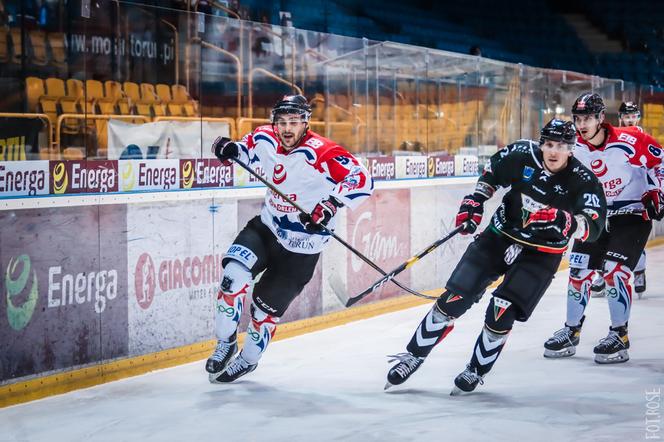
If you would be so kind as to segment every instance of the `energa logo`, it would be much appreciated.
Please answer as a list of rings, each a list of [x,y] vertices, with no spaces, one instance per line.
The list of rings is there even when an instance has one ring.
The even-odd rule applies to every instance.
[[[9,262],[5,270],[4,278],[6,290],[7,312],[7,317],[9,325],[15,330],[20,331],[30,322],[35,309],[39,294],[37,277],[36,273],[32,268],[31,261],[28,255],[23,254],[16,258],[12,257]]]

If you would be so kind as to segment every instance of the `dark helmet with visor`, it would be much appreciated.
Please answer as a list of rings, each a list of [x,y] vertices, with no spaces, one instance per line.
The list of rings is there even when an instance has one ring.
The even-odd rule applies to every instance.
[[[576,128],[572,122],[554,118],[547,123],[541,130],[540,139],[540,145],[544,144],[545,141],[548,140],[565,143],[573,147],[576,141]]]
[[[301,95],[287,95],[277,102],[273,108],[271,114],[271,118],[272,124],[275,124],[277,115],[292,114],[297,114],[302,116],[303,121],[309,122],[312,110],[305,97]]]
[[[619,115],[633,114],[637,114],[640,115],[640,111],[638,105],[635,103],[631,101],[627,101],[622,103],[619,109]]]
[[[571,113],[574,115],[598,115],[606,109],[606,107],[600,95],[596,93],[584,93],[576,99],[572,107]]]

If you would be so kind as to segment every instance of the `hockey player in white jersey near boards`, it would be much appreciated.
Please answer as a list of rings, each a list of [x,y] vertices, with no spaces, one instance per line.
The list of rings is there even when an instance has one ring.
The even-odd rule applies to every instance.
[[[621,102],[618,113],[619,123],[619,127],[634,127],[643,132],[643,130],[639,125],[641,116],[639,108],[637,104],[631,101]],[[640,300],[646,289],[646,277],[645,273],[646,263],[646,253],[643,251],[634,270],[634,289]],[[606,284],[604,280],[602,271],[597,273],[591,288],[591,295],[594,297],[601,297],[605,296],[605,292]]]
[[[294,95],[283,97],[272,110],[271,125],[260,126],[237,143],[225,138],[217,138],[213,147],[218,157],[223,160],[238,159],[249,165],[259,164],[267,174],[266,179],[311,215],[303,214],[271,190],[267,191],[260,215],[250,220],[231,245],[223,259],[224,270],[217,300],[215,327],[218,344],[205,366],[212,383],[231,382],[255,369],[260,358],[274,334],[280,317],[312,277],[320,253],[332,237],[319,227],[334,228],[336,211],[343,207],[355,208],[373,192],[373,181],[366,169],[356,158],[339,145],[309,130],[307,125],[312,111],[304,96]],[[255,276],[264,271],[254,288],[250,311],[250,321],[244,346],[239,355],[232,359],[238,348],[236,343],[237,329],[247,293]]]
[[[570,271],[567,302],[567,316],[565,326],[559,330],[545,343],[544,357],[564,357],[574,355],[579,341],[585,310],[589,302],[591,282],[596,271],[604,272],[611,323],[608,335],[594,348],[595,361],[601,364],[625,362],[629,359],[628,323],[632,300],[632,273],[642,253],[652,227],[652,219],[661,219],[664,214],[662,203],[664,196],[664,170],[662,166],[662,147],[649,135],[635,127],[616,128],[605,122],[605,106],[601,96],[588,92],[578,97],[571,109],[578,133],[574,156],[594,172],[602,184],[607,202],[608,216],[607,228],[596,242],[591,244],[575,244],[570,255]]]

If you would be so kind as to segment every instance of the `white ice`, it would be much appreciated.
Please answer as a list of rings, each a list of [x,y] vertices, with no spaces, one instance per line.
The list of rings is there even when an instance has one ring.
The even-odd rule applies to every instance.
[[[333,440],[390,441],[394,440],[475,441],[632,441],[664,437],[661,396],[649,392],[664,390],[664,246],[648,251],[647,298],[634,300],[630,325],[630,362],[602,367],[593,362],[592,347],[608,332],[608,309],[604,298],[592,298],[577,355],[564,360],[547,360],[542,357],[543,342],[564,323],[567,272],[558,275],[529,322],[516,324],[506,347],[492,371],[474,394],[461,397],[449,397],[454,377],[464,368],[483,321],[488,295],[457,322],[455,329],[434,351],[418,372],[405,384],[383,392],[388,366],[385,355],[402,351],[428,306],[418,307],[290,339],[273,342],[255,372],[230,385],[209,385],[203,361],[0,410],[0,441],[243,441],[324,441]]]

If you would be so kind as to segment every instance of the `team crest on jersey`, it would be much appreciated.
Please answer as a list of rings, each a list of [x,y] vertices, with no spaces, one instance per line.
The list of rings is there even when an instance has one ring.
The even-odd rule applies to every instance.
[[[525,182],[527,182],[531,180],[532,178],[534,173],[534,169],[532,167],[526,166],[525,166],[523,170],[522,176],[522,180]]]
[[[591,168],[593,172],[597,177],[601,177],[605,175],[608,171],[608,169],[605,163],[600,159],[596,159],[591,162]]]
[[[284,182],[287,174],[285,168],[283,164],[277,164],[274,166],[273,175],[273,182],[276,184],[280,184]]]
[[[494,318],[496,323],[505,312],[512,304],[511,302],[504,299],[500,298],[494,296],[493,300],[494,304]]]

